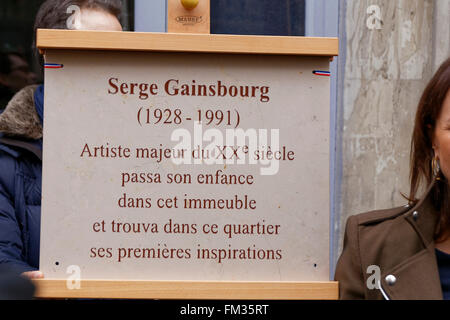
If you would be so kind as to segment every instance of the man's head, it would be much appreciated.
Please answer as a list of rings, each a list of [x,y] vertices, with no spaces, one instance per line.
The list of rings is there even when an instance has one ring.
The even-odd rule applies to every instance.
[[[13,93],[17,92],[24,87],[28,85],[36,83],[37,79],[36,74],[31,71],[29,65],[24,56],[19,53],[15,52],[0,52],[0,84],[4,87],[8,88],[9,92]]]
[[[121,0],[47,0],[41,6],[36,16],[34,28],[34,37],[36,37],[36,29],[64,29],[87,30],[122,31],[122,27],[119,21],[122,7]],[[34,41],[34,47],[36,47],[36,42]]]
[[[40,28],[45,29],[69,29],[92,30],[123,31],[119,20],[122,6],[120,0],[47,0],[41,6],[37,14],[34,27],[35,31]]]

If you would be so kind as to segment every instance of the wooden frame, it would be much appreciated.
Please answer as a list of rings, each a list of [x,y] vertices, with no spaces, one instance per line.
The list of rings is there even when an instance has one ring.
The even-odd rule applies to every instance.
[[[98,50],[131,51],[187,52],[242,54],[298,55],[317,56],[337,56],[339,52],[338,38],[295,37],[289,36],[257,36],[235,35],[187,34],[154,33],[122,32],[87,31],[38,29],[37,34],[37,46],[42,52],[48,49]]]
[[[35,298],[71,298],[136,299],[190,299],[213,300],[276,300],[319,299],[327,300],[338,299],[338,282],[331,281],[327,282],[221,282],[199,281],[164,281],[92,280],[81,280],[79,289],[67,289],[66,280],[48,280],[42,279],[33,281],[37,288]]]
[[[47,50],[82,50],[105,51],[189,52],[200,53],[286,55],[334,57],[339,53],[338,38],[320,38],[276,36],[211,35],[207,34],[183,34],[116,32],[57,30],[38,29],[37,34],[37,46],[43,54]],[[37,287],[35,298],[87,298],[172,299],[255,299],[278,300],[311,299],[338,299],[338,282],[332,281],[302,282],[241,282],[219,281],[161,281],[97,280],[81,280],[79,289],[69,290],[66,284],[66,280],[41,279],[32,281]]]

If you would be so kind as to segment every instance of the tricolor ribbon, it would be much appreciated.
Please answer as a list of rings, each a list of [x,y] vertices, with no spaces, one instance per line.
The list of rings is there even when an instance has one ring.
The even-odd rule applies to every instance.
[[[64,67],[63,64],[46,63],[45,63],[44,66],[47,69],[59,69]]]
[[[318,70],[314,70],[312,73],[316,75],[323,76],[329,76],[331,75],[330,71],[324,71]]]

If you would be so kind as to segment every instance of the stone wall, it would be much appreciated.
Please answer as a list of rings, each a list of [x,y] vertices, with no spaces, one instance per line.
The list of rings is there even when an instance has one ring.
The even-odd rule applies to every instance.
[[[339,244],[337,254],[341,252],[345,223],[348,216],[366,211],[403,205],[407,202],[400,193],[408,193],[409,163],[410,144],[416,108],[423,89],[439,65],[450,53],[449,38],[450,0],[349,0],[341,2],[341,17],[340,30],[341,62],[346,64],[341,67],[338,109],[342,119],[338,122],[338,147],[340,155],[337,167],[340,168],[337,190],[338,214],[340,222],[335,225]],[[373,20],[367,20],[373,16],[366,11],[372,4],[380,7],[381,21],[379,26],[373,27]]]

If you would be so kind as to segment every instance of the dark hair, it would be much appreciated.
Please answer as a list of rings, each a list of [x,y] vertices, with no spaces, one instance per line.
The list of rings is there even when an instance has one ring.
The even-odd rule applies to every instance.
[[[75,5],[81,8],[100,9],[113,15],[120,19],[122,4],[121,0],[46,0],[40,7],[35,20],[34,31],[40,28],[45,29],[66,29],[67,27],[66,22],[72,13],[67,13],[67,10],[70,6]]]
[[[447,58],[442,64],[432,78],[425,89],[418,104],[411,144],[410,169],[410,193],[408,198],[411,203],[417,203],[417,193],[420,186],[424,181],[429,186],[435,178],[431,162],[434,157],[433,144],[433,133],[445,99],[450,89],[450,58]],[[439,213],[438,223],[435,235],[436,241],[448,236],[445,231],[450,230],[450,192],[449,183],[446,177],[440,174],[440,180],[436,180],[436,186],[430,191],[434,206]]]
[[[67,22],[72,13],[67,13],[67,10],[70,6],[75,5],[81,9],[85,8],[92,9],[99,9],[107,12],[120,19],[122,7],[122,0],[46,0],[40,7],[35,19],[34,30],[34,38],[33,47],[38,56],[39,56],[36,50],[36,43],[35,38],[37,29],[67,29]]]

